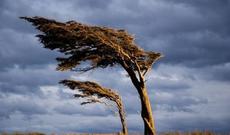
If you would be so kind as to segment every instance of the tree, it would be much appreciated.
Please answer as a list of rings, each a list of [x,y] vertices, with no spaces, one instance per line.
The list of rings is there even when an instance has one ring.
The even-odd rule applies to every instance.
[[[147,91],[144,77],[151,68],[154,62],[160,58],[162,54],[150,51],[145,51],[139,47],[134,42],[134,37],[127,33],[125,30],[115,29],[105,27],[93,26],[83,24],[73,21],[71,21],[64,23],[40,17],[20,17],[32,23],[37,29],[43,33],[37,35],[44,47],[52,50],[56,50],[64,54],[65,56],[57,58],[58,64],[57,70],[64,71],[66,70],[81,71],[85,72],[97,68],[101,68],[112,67],[116,65],[120,65],[128,74],[133,84],[138,91],[141,103],[141,114],[144,124],[145,135],[155,135],[155,128],[151,105]],[[85,62],[89,65],[82,68],[81,69],[79,65],[84,62]]]
[[[103,103],[107,105],[102,99],[104,98],[111,101],[115,102],[117,107],[121,122],[122,126],[122,135],[128,135],[128,132],[126,124],[125,115],[123,104],[121,98],[118,93],[115,92],[110,89],[102,87],[98,84],[94,82],[86,81],[85,82],[70,80],[64,80],[59,83],[63,84],[73,90],[79,89],[77,90],[81,93],[78,93],[73,95],[77,98],[85,98],[88,100],[81,103],[81,105],[83,105],[93,103]]]

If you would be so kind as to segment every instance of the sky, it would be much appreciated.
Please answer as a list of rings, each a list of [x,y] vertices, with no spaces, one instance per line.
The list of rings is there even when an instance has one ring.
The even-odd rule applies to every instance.
[[[59,80],[67,79],[86,80],[96,81],[105,86],[116,90],[122,97],[126,110],[127,122],[130,132],[143,132],[143,122],[140,116],[140,104],[137,92],[123,69],[118,67],[94,70],[83,74],[72,72],[60,72],[55,70],[57,63],[54,59],[61,54],[43,48],[35,36],[38,32],[28,23],[18,18],[22,16],[40,16],[64,22],[72,20],[87,24],[124,29],[135,36],[135,42],[144,49],[162,53],[164,57],[156,63],[146,77],[148,90],[152,105],[157,132],[178,131],[207,130],[218,132],[230,132],[230,126],[230,24],[230,0],[64,0],[0,0],[0,7],[0,112],[0,132],[25,131],[36,131],[49,133],[86,132],[118,132],[121,128],[119,118],[112,108],[97,104],[84,106],[80,106],[80,100],[73,99],[73,92],[65,87],[58,84]]]

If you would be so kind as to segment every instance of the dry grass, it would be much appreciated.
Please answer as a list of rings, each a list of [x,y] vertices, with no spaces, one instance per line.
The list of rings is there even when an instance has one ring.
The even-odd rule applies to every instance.
[[[4,133],[0,133],[0,135],[47,135],[45,133],[33,132],[28,133],[20,132],[16,132],[10,133],[2,132]]]
[[[230,131],[229,133],[219,133],[208,131],[193,131],[191,132],[168,132],[158,134],[160,135],[230,135]]]
[[[160,133],[157,135],[230,135],[230,131],[229,133],[218,133],[207,131],[194,131],[192,132],[170,132]],[[16,132],[12,133],[0,133],[0,135],[46,135],[45,133],[33,132],[28,133],[20,132]],[[63,134],[66,135],[118,135],[117,133],[111,134],[113,133],[109,134],[100,134],[94,133],[96,134],[88,133],[71,133],[67,134]],[[130,133],[132,134],[128,134],[131,135],[143,135],[140,133]],[[52,135],[58,135],[60,134],[51,133],[53,134],[49,134]]]

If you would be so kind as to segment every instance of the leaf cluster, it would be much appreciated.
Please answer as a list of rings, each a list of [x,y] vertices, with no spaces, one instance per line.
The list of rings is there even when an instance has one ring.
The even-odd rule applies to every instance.
[[[21,19],[24,19],[32,23],[41,33],[37,35],[44,47],[53,50],[57,50],[65,55],[65,57],[58,57],[57,60],[59,64],[58,65],[57,69],[62,71],[67,70],[84,71],[88,71],[99,67],[104,68],[118,64],[119,65],[126,65],[131,68],[135,71],[140,70],[142,73],[146,73],[150,69],[152,65],[157,59],[161,57],[161,54],[149,51],[145,51],[139,47],[134,43],[134,37],[124,30],[117,29],[113,29],[105,27],[94,26],[82,24],[74,21],[69,21],[64,23],[40,17],[21,17]],[[82,68],[78,68],[82,62],[87,62],[90,64]],[[137,67],[138,64],[139,69]]]
[[[87,100],[86,102],[82,102],[81,105],[92,103],[102,103],[104,102],[100,99],[104,98],[106,99],[118,103],[116,102],[120,102],[120,97],[117,92],[110,90],[112,89],[105,88],[94,82],[88,81],[80,81],[68,80],[64,80],[60,82],[62,84],[69,87],[69,88],[73,90],[77,90],[79,93],[73,95],[77,98],[86,98]]]

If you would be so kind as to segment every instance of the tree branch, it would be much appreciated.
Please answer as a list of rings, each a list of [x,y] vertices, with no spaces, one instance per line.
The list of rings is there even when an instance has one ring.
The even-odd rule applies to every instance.
[[[141,72],[140,67],[137,62],[136,59],[134,62],[135,66],[137,69],[137,70],[139,77],[139,81],[142,87],[144,84],[144,77]]]

